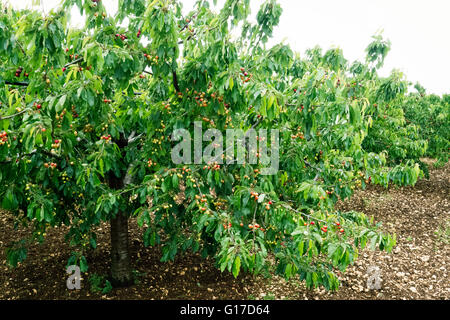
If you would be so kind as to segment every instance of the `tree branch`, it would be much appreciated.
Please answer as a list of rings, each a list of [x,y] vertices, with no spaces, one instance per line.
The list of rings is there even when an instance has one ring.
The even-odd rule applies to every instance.
[[[29,83],[25,82],[17,82],[5,81],[5,84],[8,85],[23,86],[28,86]]]
[[[39,152],[42,154],[55,158],[59,160],[62,158],[43,149],[37,150],[39,149],[35,149],[30,152],[31,153],[26,154],[18,155],[18,157],[14,160],[10,158],[7,158],[7,160],[3,161],[0,162],[0,164],[7,164],[12,162],[15,161],[17,162],[25,157],[31,156]]]
[[[15,114],[3,117],[0,114],[0,121],[3,120],[9,119],[15,117],[24,113],[30,109],[25,109]]]
[[[84,60],[81,56],[81,58],[75,60],[69,63],[68,63],[65,65],[63,66],[66,68],[69,66],[76,64],[83,61]]]
[[[176,92],[181,92],[178,81],[176,71],[174,71],[172,72],[173,76],[173,82]]]
[[[316,218],[312,216],[295,209],[288,205],[283,203],[281,203],[281,206],[298,214],[300,214],[314,220],[319,221],[326,223],[327,223],[327,221],[317,218]]]
[[[189,18],[189,21],[178,31],[180,32],[184,31],[187,27],[192,21],[192,20],[196,18],[200,12],[200,10],[198,11],[194,14],[193,14],[191,18]]]

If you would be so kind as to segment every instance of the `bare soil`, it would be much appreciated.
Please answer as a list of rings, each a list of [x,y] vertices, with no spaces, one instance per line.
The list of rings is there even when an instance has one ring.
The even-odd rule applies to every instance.
[[[83,275],[82,290],[67,290],[65,266],[72,250],[64,240],[65,228],[56,228],[48,231],[44,244],[33,244],[29,249],[28,258],[15,269],[9,269],[6,264],[5,248],[12,241],[16,241],[30,232],[27,228],[20,227],[14,231],[12,215],[0,211],[0,299],[184,299],[316,299],[437,299],[450,299],[450,283],[448,264],[450,260],[450,163],[444,167],[430,170],[430,180],[422,179],[413,187],[392,187],[385,189],[378,186],[370,186],[365,190],[357,191],[352,199],[338,204],[339,210],[359,210],[383,223],[383,229],[397,234],[397,244],[392,254],[363,250],[355,264],[349,267],[346,273],[340,276],[341,288],[336,292],[327,292],[323,289],[307,290],[304,284],[296,280],[288,282],[275,275],[240,275],[236,280],[227,272],[222,273],[216,269],[212,260],[205,260],[195,254],[187,253],[168,263],[160,263],[160,248],[145,248],[142,241],[141,230],[133,219],[130,224],[130,243],[134,270],[138,275],[136,284],[132,287],[115,289],[106,294],[93,292],[88,280],[93,274],[107,275],[109,266],[109,226],[103,223],[98,229],[98,248],[88,254],[89,272]],[[378,290],[368,289],[369,267],[379,267],[382,288]]]

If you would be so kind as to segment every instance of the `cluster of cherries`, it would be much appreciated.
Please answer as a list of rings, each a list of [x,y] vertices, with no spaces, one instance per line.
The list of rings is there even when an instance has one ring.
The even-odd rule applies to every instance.
[[[302,140],[305,139],[303,134],[300,130],[300,129],[299,127],[299,132],[297,134],[293,134],[291,135],[291,139],[296,139],[298,138]]]
[[[52,151],[51,149],[52,154],[56,152],[56,148],[57,150],[60,146],[61,142],[59,139],[55,139],[53,144],[51,145],[52,149]]]
[[[203,117],[202,120],[206,122],[210,123],[210,125],[214,126],[214,120],[210,119],[206,117]]]
[[[306,91],[298,90],[298,94],[302,94],[303,91],[303,95],[306,95]],[[297,93],[297,89],[295,88],[293,89],[294,93]]]
[[[254,198],[255,201],[258,201],[259,195],[258,193],[252,191],[251,193],[251,197]]]
[[[57,166],[57,164],[52,162],[50,164],[48,163],[44,163],[44,167],[47,168],[55,169]]]
[[[77,112],[76,113],[76,109],[74,105],[72,105],[72,109],[71,109],[73,117],[74,118],[78,118],[79,116]]]
[[[0,145],[4,145],[8,140],[7,133],[6,131],[2,131],[4,132],[0,133]]]
[[[197,205],[199,200],[202,204],[206,204],[207,200],[205,195],[203,193],[201,197],[199,195],[195,195],[195,199],[197,200]],[[208,209],[207,208],[202,206],[201,208],[200,206],[200,210],[203,212],[204,212]]]
[[[252,77],[252,74],[248,74],[248,72],[246,72],[244,68],[240,68],[242,74],[240,76],[241,79],[244,83],[249,82]]]
[[[111,135],[106,135],[108,136],[104,135],[103,136],[102,135],[100,139],[103,140],[105,140],[105,142],[109,142],[111,139]]]
[[[267,209],[265,210],[270,210],[270,206],[274,203],[272,201],[268,201],[268,202],[265,207]]]
[[[78,54],[73,55],[75,54],[70,54],[69,57],[72,61],[74,58],[77,59],[79,58]],[[66,51],[67,52],[70,50],[67,48]]]
[[[225,222],[223,225],[223,226],[225,230],[232,227],[232,224],[230,223],[226,224]]]
[[[147,162],[147,166],[150,167],[153,165],[156,165],[156,162],[154,162],[149,158]]]
[[[216,162],[212,163],[208,163],[210,164],[204,166],[203,169],[206,170],[220,170],[220,164],[219,164]]]
[[[207,107],[208,105],[208,101],[206,97],[205,96],[205,92],[202,92],[200,93],[196,91],[194,91],[195,96],[196,94],[195,98],[197,105],[204,107]]]
[[[23,67],[18,67],[16,70],[15,75],[16,77],[20,77],[20,76],[23,71]],[[24,75],[26,77],[30,76],[29,75],[29,74],[25,72]]]
[[[159,57],[158,55],[152,56],[151,54],[145,53],[144,52],[144,57],[148,60],[152,60],[154,64],[155,63],[158,63]]]
[[[304,105],[303,104],[299,107],[301,108],[297,108],[297,111],[300,112],[304,110]]]
[[[119,38],[123,41],[127,39],[128,38],[124,35],[122,34],[118,34],[118,33],[114,35],[116,36],[114,37]]]
[[[250,224],[248,225],[249,229],[256,231],[258,229],[259,229],[264,232],[264,228],[262,228],[259,224],[255,223],[256,224]]]
[[[340,228],[340,223],[338,222],[336,222],[336,226],[339,227],[339,231],[340,233],[344,233],[345,231],[341,226]],[[329,228],[325,225],[326,226],[321,227],[321,230],[325,233],[327,233],[328,229]],[[315,225],[315,223],[316,222],[312,221],[311,220],[310,225]],[[307,226],[307,223],[304,223],[304,226]]]

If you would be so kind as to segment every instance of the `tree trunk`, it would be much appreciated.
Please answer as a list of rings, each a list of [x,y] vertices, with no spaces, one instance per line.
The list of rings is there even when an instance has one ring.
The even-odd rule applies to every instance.
[[[111,282],[114,287],[123,287],[131,285],[133,282],[130,258],[128,236],[128,216],[123,212],[119,211],[115,218],[111,219],[110,223],[111,227]],[[117,190],[123,189],[131,180],[129,176],[128,170],[125,170],[118,178],[113,171],[109,171],[107,180],[110,188]],[[124,148],[128,145],[128,141],[122,133],[119,139],[114,141],[122,151],[122,157],[125,157]]]
[[[111,271],[112,285],[115,287],[122,287],[132,285],[132,274],[129,251],[128,240],[128,217],[120,212],[119,212],[115,218],[110,220],[111,230]]]

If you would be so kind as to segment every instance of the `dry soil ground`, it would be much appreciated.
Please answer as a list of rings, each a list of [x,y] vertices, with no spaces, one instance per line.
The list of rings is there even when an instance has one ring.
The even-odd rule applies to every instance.
[[[160,253],[159,248],[144,248],[136,221],[131,222],[131,246],[133,258],[133,267],[139,275],[137,284],[129,288],[116,289],[107,294],[93,293],[87,280],[94,274],[107,274],[109,258],[109,226],[105,224],[98,228],[98,239],[99,247],[88,256],[89,273],[84,275],[81,290],[69,291],[66,287],[66,275],[64,267],[72,250],[64,240],[64,228],[49,230],[45,244],[30,246],[27,260],[14,270],[7,268],[4,250],[9,241],[16,240],[30,232],[27,228],[12,229],[13,216],[0,211],[0,299],[446,299],[450,299],[449,264],[450,220],[450,163],[443,168],[433,169],[429,180],[422,179],[413,187],[391,187],[387,190],[379,187],[371,186],[364,191],[358,191],[351,200],[338,204],[341,210],[360,210],[382,222],[384,230],[397,233],[397,245],[392,254],[364,250],[355,264],[341,277],[341,289],[337,292],[327,292],[321,289],[307,290],[303,283],[292,281],[288,283],[276,276],[239,276],[237,280],[227,273],[220,273],[211,260],[204,260],[195,254],[187,254],[170,263],[159,263]],[[368,269],[372,266],[380,268],[381,290],[369,290],[367,284],[369,276]]]

